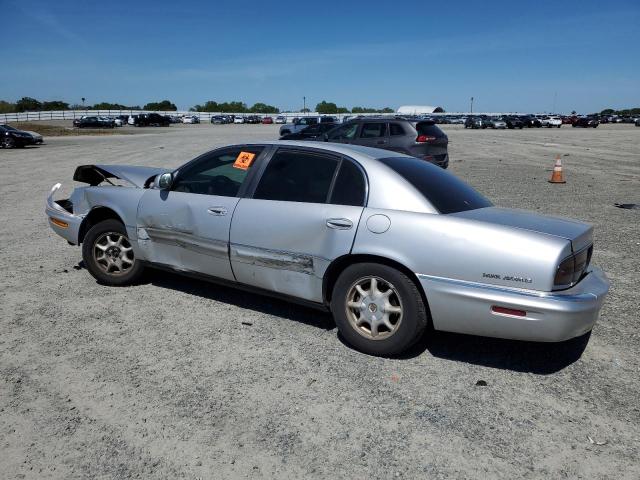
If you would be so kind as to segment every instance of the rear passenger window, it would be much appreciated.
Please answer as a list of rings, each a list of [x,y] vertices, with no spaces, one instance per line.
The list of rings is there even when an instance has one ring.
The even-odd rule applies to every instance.
[[[305,152],[291,151],[278,151],[270,161],[255,191],[254,198],[258,199],[315,203],[326,203],[330,188],[338,163],[338,159],[330,156]]]
[[[364,206],[365,196],[365,179],[362,172],[350,161],[344,160],[341,165],[333,190],[329,203],[339,205],[360,206]]]
[[[381,137],[385,136],[386,130],[386,123],[365,123],[362,128],[361,138],[370,138]]]
[[[390,135],[393,136],[405,135],[405,131],[403,127],[399,124],[391,123],[390,126]]]

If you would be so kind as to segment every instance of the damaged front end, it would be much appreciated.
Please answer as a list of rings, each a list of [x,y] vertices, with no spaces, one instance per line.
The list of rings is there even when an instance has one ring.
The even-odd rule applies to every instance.
[[[62,185],[58,183],[52,187],[47,199],[45,212],[49,220],[49,224],[53,231],[67,240],[70,244],[79,245],[79,233],[82,222],[85,215],[77,215],[73,213],[73,204],[70,199],[54,200],[54,194]]]
[[[89,186],[76,188],[69,199],[54,200],[55,192],[61,188],[60,182],[53,186],[47,198],[45,213],[54,232],[64,238],[71,244],[76,245],[80,244],[80,233],[84,219],[93,208],[105,206],[109,207],[110,200],[126,198],[132,195],[124,195],[125,191],[130,193],[134,190],[140,192],[140,189],[148,188],[158,174],[165,173],[167,169],[151,167],[117,165],[83,165],[76,168],[73,178],[76,181],[88,184]],[[126,187],[122,189],[116,188],[110,194],[108,188]]]

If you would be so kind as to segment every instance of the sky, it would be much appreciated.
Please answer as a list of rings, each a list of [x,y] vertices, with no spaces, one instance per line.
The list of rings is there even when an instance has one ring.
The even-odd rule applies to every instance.
[[[168,99],[184,110],[208,100],[223,101],[265,102],[285,110],[302,109],[303,97],[311,108],[324,99],[342,106],[397,107],[404,105],[437,105],[448,111],[469,111],[470,97],[474,96],[474,111],[567,112],[574,110],[583,113],[640,106],[640,1],[538,0],[534,2],[504,1],[331,1],[318,2],[224,1],[70,1],[0,0],[2,55],[0,71],[0,100],[14,101],[24,96],[79,103],[84,96],[88,105],[104,101],[133,105]]]

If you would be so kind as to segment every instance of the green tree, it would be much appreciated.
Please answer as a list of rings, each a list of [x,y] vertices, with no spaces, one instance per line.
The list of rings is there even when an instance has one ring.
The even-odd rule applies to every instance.
[[[389,107],[385,107],[379,112],[384,113],[394,113],[395,111],[395,110]]]
[[[337,113],[339,114],[350,113],[349,109],[345,107],[339,107],[338,106],[336,114]]]
[[[0,100],[0,113],[11,113],[16,112],[16,104],[5,101]]]
[[[272,114],[279,113],[279,109],[277,107],[263,103],[258,102],[260,103],[256,103],[248,110],[252,113],[270,113]]]
[[[145,110],[160,111],[177,111],[177,106],[168,100],[164,100],[160,102],[152,102],[145,105],[143,109]]]
[[[226,102],[219,104],[220,112],[225,113],[244,113],[248,112],[247,106],[245,103],[238,101],[234,101],[230,102]]]
[[[29,97],[24,97],[16,102],[16,112],[35,111],[39,111],[42,106],[41,102],[33,98]]]
[[[615,111],[613,109],[609,108],[607,109],[605,109],[600,112],[601,115],[610,115],[614,114]]]
[[[338,108],[336,104],[331,102],[327,102],[323,100],[323,101],[317,104],[316,107],[316,111],[320,114],[334,114],[338,113]]]
[[[65,102],[57,100],[53,101],[46,101],[42,103],[42,110],[47,111],[53,111],[68,110],[69,108],[69,104]]]

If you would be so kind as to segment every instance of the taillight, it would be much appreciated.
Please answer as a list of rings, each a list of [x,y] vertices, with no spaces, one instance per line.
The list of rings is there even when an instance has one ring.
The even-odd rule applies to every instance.
[[[418,135],[417,139],[416,137],[416,142],[420,143],[424,143],[436,140],[436,137],[427,135]]]
[[[588,248],[581,251],[563,260],[558,267],[554,280],[554,286],[559,287],[568,287],[578,282],[586,270],[589,264],[593,248],[593,245]]]

